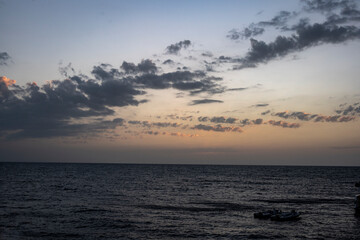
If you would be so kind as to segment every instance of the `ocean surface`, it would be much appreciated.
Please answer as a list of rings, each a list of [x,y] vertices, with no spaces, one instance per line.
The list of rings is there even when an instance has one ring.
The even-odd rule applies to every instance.
[[[94,164],[0,163],[0,239],[131,239],[360,239],[360,218],[354,217],[354,197],[359,191],[354,185],[360,178],[360,168],[352,167],[296,167],[274,166],[223,166]],[[294,209],[302,213],[302,217],[299,221],[283,222],[254,219],[253,212],[276,208],[285,211]]]

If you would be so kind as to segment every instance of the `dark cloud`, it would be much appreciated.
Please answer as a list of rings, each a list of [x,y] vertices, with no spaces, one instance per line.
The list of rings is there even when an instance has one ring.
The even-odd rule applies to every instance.
[[[177,114],[170,114],[165,117],[168,118],[169,118],[173,120],[181,120],[188,121],[192,121],[193,117],[192,115],[184,116],[180,116]]]
[[[206,71],[178,71],[159,74],[155,73],[156,67],[150,60],[144,60],[136,66],[132,63],[130,68],[128,63],[125,63],[127,67],[123,68],[124,64],[123,62],[122,69],[127,69],[125,73],[142,73],[137,75],[124,75],[119,70],[115,69],[108,65],[104,64],[94,67],[92,73],[96,78],[104,83],[110,80],[120,81],[126,83],[132,87],[146,89],[148,88],[153,89],[163,89],[172,88],[183,91],[187,91],[192,95],[203,93],[207,93],[211,94],[222,93],[225,91],[225,87],[219,84],[222,78],[208,76]]]
[[[224,102],[220,100],[210,99],[201,99],[197,100],[194,100],[189,104],[192,105],[206,104],[213,103],[222,103]]]
[[[150,135],[158,135],[161,133],[157,131],[146,131],[142,133],[144,133]]]
[[[208,51],[203,53],[202,52],[201,56],[206,57],[213,57],[213,54],[210,52]]]
[[[178,132],[167,132],[151,131],[146,131],[142,133],[145,133],[143,134],[154,135],[163,135],[179,137],[196,137],[200,135],[195,134],[189,134]]]
[[[221,62],[228,62],[233,60],[233,58],[226,56],[220,56],[217,60]]]
[[[104,64],[104,63],[97,66],[94,66],[92,72],[91,72],[95,77],[98,80],[105,82],[105,81],[117,79],[123,76],[123,75],[118,69],[114,68],[109,64]]]
[[[270,113],[272,111],[268,110],[266,111],[261,113],[261,115],[266,115]]]
[[[348,122],[353,120],[356,118],[353,116],[341,116],[337,115],[331,116],[325,116],[319,115],[321,116],[317,116],[314,120],[316,122]]]
[[[332,44],[341,43],[350,40],[360,38],[360,29],[354,26],[340,26],[316,23],[312,25],[308,24],[297,26],[296,32],[297,33],[290,37],[278,36],[275,41],[268,44],[262,41],[251,39],[251,48],[243,59],[238,59],[239,65],[234,68],[239,69],[251,67],[256,67],[260,63],[265,63],[269,61],[286,55],[293,52],[300,51],[310,47],[326,43],[334,43]]]
[[[185,49],[191,45],[191,41],[189,40],[184,40],[177,43],[173,44],[172,44],[166,48],[166,53],[169,54],[176,54],[174,55],[178,54],[181,49]]]
[[[263,123],[263,119],[256,119],[252,121],[255,125],[259,125]]]
[[[10,59],[10,55],[6,52],[0,52],[0,66],[3,65],[7,65],[7,64]]]
[[[176,128],[181,126],[183,125],[179,123],[167,122],[155,122],[143,121],[132,120],[128,121],[128,124],[135,125],[139,125],[143,127],[148,127],[146,128],[154,127],[161,128],[172,127]]]
[[[63,66],[62,67],[62,63],[60,63],[58,68],[59,72],[62,76],[67,77],[75,75],[75,70],[72,66],[72,63],[67,64],[69,65]]]
[[[315,12],[325,14],[326,21],[322,23],[315,23],[311,24],[309,19],[304,18],[300,19],[298,23],[290,27],[288,25],[289,20],[299,15],[301,12],[294,12],[282,11],[269,21],[262,21],[257,23],[253,23],[247,28],[241,31],[234,30],[230,31],[228,37],[234,40],[241,38],[250,38],[251,48],[243,58],[218,59],[219,62],[226,62],[239,63],[232,68],[236,70],[247,68],[252,68],[261,63],[266,63],[271,60],[283,57],[290,53],[302,51],[308,48],[323,44],[336,44],[360,38],[360,28],[352,23],[355,21],[360,21],[360,12],[355,1],[349,0],[304,0],[301,2],[305,5],[304,10],[308,12]],[[262,28],[270,26],[278,28],[284,31],[289,31],[294,33],[290,36],[277,36],[274,41],[268,43],[252,38],[263,33]]]
[[[211,117],[204,117],[200,116],[199,118],[198,116],[198,121],[203,122],[207,122],[209,121],[215,123],[227,123],[231,124],[235,123],[238,119],[237,118],[229,117],[218,116],[210,118]]]
[[[260,125],[264,123],[264,120],[259,118],[259,119],[252,120],[248,119],[244,119],[240,120],[240,122],[241,126],[254,125]]]
[[[298,13],[296,12],[281,11],[269,21],[262,21],[256,24],[259,26],[270,26],[279,27],[283,26],[287,24],[288,20],[298,15]]]
[[[224,132],[242,132],[242,129],[239,127],[226,127],[222,126],[219,124],[213,126],[209,125],[198,124],[191,128],[194,129],[207,131]]]
[[[344,105],[343,104],[342,109],[336,110],[336,113],[343,115],[351,115],[349,116],[359,115],[360,113],[360,107],[359,103],[355,103],[351,105]]]
[[[159,70],[158,69],[155,63],[154,63],[149,59],[144,59],[146,60],[142,60],[139,64],[135,65],[134,63],[130,63],[125,61],[123,62],[120,68],[127,74],[131,74],[148,73],[154,74],[155,73]]]
[[[198,117],[198,121],[201,122],[206,122],[210,120],[210,118],[208,117]]]
[[[286,112],[280,112],[274,113],[271,115],[287,119],[296,119],[304,121],[324,122],[348,122],[354,120],[355,118],[354,116],[350,116],[332,115],[329,116],[317,114],[312,114],[301,112],[290,112],[284,111]]]
[[[10,100],[13,98],[14,94],[14,90],[9,89],[15,87],[18,87],[15,85],[16,81],[8,78],[4,76],[3,76],[1,77],[0,78],[0,103],[1,103],[6,100]]]
[[[230,33],[226,36],[232,40],[245,39],[253,38],[254,37],[262,34],[266,31],[264,27],[269,27],[269,26],[278,28],[286,26],[286,25],[289,20],[290,19],[295,17],[298,13],[295,12],[281,11],[279,13],[270,20],[268,21],[262,21],[255,23],[250,24],[250,25],[242,30],[233,29],[228,32]]]
[[[104,132],[115,128],[123,125],[125,121],[120,118],[116,118],[112,120],[99,121],[91,123],[72,123],[68,121],[51,121],[53,122],[43,121],[41,122],[42,126],[41,127],[34,124],[30,127],[25,129],[15,131],[11,131],[5,134],[7,140],[15,140],[27,138],[40,138],[63,137],[95,137]]]
[[[265,107],[269,106],[269,104],[263,103],[261,104],[257,104],[253,106],[255,107]]]
[[[248,27],[247,27],[240,31],[241,30],[234,29],[230,30],[228,35],[226,36],[232,40],[245,39],[246,39],[259,35],[263,34],[265,30],[264,28],[256,26],[255,24],[252,24]]]
[[[164,61],[163,64],[166,64],[164,65],[169,64],[174,64],[174,61],[170,59],[168,59]]]
[[[144,92],[136,89],[133,84],[125,79],[116,77],[116,71],[99,71],[103,68],[94,68],[93,73],[97,79],[90,79],[84,76],[76,76],[63,80],[55,80],[39,86],[35,83],[30,83],[23,87],[16,85],[14,80],[10,80],[5,77],[1,77],[0,86],[0,132],[9,139],[29,137],[30,138],[64,136],[72,136],[88,130],[92,128],[97,129],[101,128],[105,126],[110,126],[109,122],[81,124],[77,123],[80,120],[85,121],[89,117],[102,117],[114,114],[112,107],[121,107],[131,105],[136,106],[145,101],[136,100],[136,96],[144,94]],[[119,124],[118,119],[114,123]]]
[[[249,88],[228,88],[230,89],[226,89],[226,91],[242,91],[247,89]]]
[[[301,0],[304,5],[304,10],[310,12],[316,12],[327,13],[335,11],[333,10],[342,9],[353,8],[356,6],[354,1],[352,0]]]
[[[147,74],[135,77],[132,81],[140,86],[138,87],[157,89],[161,89],[172,88],[183,91],[189,91],[191,95],[194,95],[205,92],[212,94],[221,93],[225,91],[225,87],[221,86],[218,82],[222,80],[221,78],[216,78],[207,76],[206,72],[200,71],[196,71],[192,72],[188,71],[178,71],[174,72],[166,73],[160,75],[154,74]]]
[[[287,119],[296,119],[304,121],[307,121],[312,120],[318,116],[317,114],[311,114],[303,112],[293,112],[283,111],[285,112],[280,112],[274,113],[271,115]]]
[[[278,121],[270,120],[265,123],[268,124],[275,126],[279,126],[285,128],[299,128],[300,126],[300,124],[296,123],[290,123],[283,121]]]

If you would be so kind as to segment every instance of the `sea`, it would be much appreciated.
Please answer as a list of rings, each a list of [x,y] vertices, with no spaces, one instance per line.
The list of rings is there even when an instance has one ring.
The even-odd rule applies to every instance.
[[[0,163],[0,240],[25,239],[144,239],[360,239],[360,218],[354,215],[354,200],[359,191],[354,184],[360,180],[360,167],[257,166],[183,165],[99,164],[51,163]],[[254,212],[273,209],[279,209],[283,211],[295,210],[301,213],[301,220],[280,222],[254,218]]]

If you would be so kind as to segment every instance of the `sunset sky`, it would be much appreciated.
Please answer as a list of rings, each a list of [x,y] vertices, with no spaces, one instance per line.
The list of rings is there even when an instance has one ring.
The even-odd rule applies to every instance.
[[[136,0],[132,1],[68,0],[0,0],[0,161],[97,162],[138,163],[308,165],[360,165],[360,0],[304,0],[200,1]]]

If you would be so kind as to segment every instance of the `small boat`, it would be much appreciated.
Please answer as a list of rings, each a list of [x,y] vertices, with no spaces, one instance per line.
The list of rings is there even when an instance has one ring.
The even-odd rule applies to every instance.
[[[268,219],[275,215],[280,214],[281,214],[281,211],[279,210],[273,209],[275,210],[271,210],[260,212],[254,213],[254,218],[264,219]]]
[[[299,220],[301,215],[300,213],[295,211],[295,210],[290,211],[292,212],[286,212],[278,214],[271,216],[271,220],[276,221],[288,221]]]

